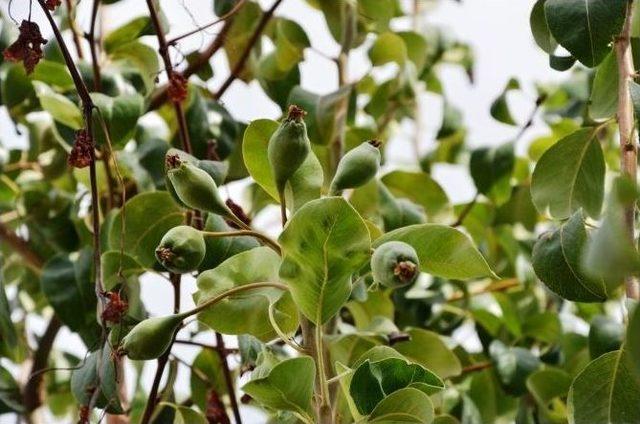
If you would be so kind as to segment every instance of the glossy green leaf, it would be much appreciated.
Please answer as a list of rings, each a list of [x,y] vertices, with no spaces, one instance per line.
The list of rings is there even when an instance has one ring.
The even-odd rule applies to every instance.
[[[72,129],[77,130],[83,126],[83,117],[80,108],[73,102],[66,97],[53,91],[48,85],[39,81],[33,81],[33,85],[37,96],[43,109],[51,114],[54,120]]]
[[[118,251],[113,250],[102,253],[101,264],[103,283],[107,291],[113,289],[116,285],[120,284],[130,276],[142,274],[145,270],[135,259],[125,253],[123,255]]]
[[[608,292],[612,292],[623,283],[625,278],[640,273],[640,258],[636,247],[628,235],[626,226],[624,222],[625,210],[635,204],[639,196],[638,190],[635,184],[625,179],[617,179],[614,183],[611,192],[608,197],[608,208],[600,226],[594,233],[583,256],[582,264],[587,274],[593,278],[602,280],[606,283]]]
[[[383,399],[396,391],[406,387],[413,387],[424,392],[428,395],[436,393],[444,389],[444,382],[437,376],[430,371],[417,364],[410,364],[405,360],[397,358],[390,358],[379,361],[372,362],[368,360],[359,365],[352,376],[349,389],[349,393],[353,399],[361,415],[369,415]]]
[[[144,35],[149,35],[154,34],[154,28],[150,17],[146,16],[141,16],[131,20],[108,34],[104,38],[104,48],[108,53],[123,45],[135,40]]]
[[[129,256],[146,268],[152,268],[156,265],[155,250],[161,239],[168,230],[184,222],[184,212],[176,204],[168,192],[151,192],[140,194],[127,201],[124,224],[122,218],[122,211],[118,212],[114,218],[113,224],[109,232],[109,245],[111,249],[119,251],[122,246]]]
[[[499,205],[505,203],[509,198],[511,194],[511,179],[515,165],[514,144],[510,142],[494,148],[482,148],[474,150],[471,155],[470,164],[470,171],[478,192],[485,195]]]
[[[2,270],[4,263],[3,259],[0,255],[0,341],[0,354],[5,355],[14,360],[19,358],[14,357],[17,353],[18,339],[18,335],[13,322],[11,319],[11,311],[10,306],[5,289],[4,274]]]
[[[560,45],[566,49],[576,58],[587,67],[595,67],[604,59],[609,50],[609,44],[621,31],[626,13],[627,0],[547,0],[545,4],[545,13],[550,32]]]
[[[469,238],[461,232],[448,226],[435,224],[424,224],[420,225],[413,225],[395,230],[384,235],[375,241],[374,248],[385,242],[395,240],[407,243],[414,247],[419,257],[422,271],[440,277],[464,280],[485,277],[495,277],[495,275],[485,260]]]
[[[116,97],[110,97],[97,92],[90,95],[100,112],[100,115],[96,117],[96,129],[97,139],[100,143],[104,143],[105,139],[100,122],[100,116],[104,119],[107,127],[113,148],[122,148],[132,138],[138,120],[142,114],[144,109],[143,104],[143,98],[139,94],[123,95]]]
[[[520,89],[520,85],[517,79],[512,78],[507,84],[503,91],[498,98],[495,99],[490,108],[491,116],[498,121],[508,125],[517,125],[512,115],[507,102],[507,96],[510,91]]]
[[[162,402],[158,404],[161,407],[169,407],[175,410],[175,416],[173,420],[173,424],[207,424],[208,422],[205,416],[201,413],[193,409],[186,406],[177,405],[169,402]]]
[[[600,214],[603,201],[604,188],[605,165],[602,149],[594,129],[581,129],[557,142],[544,153],[538,162],[533,173],[531,191],[534,204],[540,213],[548,214],[557,219],[567,218],[577,210],[583,208],[589,216],[597,218]]]
[[[47,60],[41,60],[36,67],[30,77],[34,80],[41,81],[58,90],[65,91],[75,88],[71,75],[65,65],[55,62]]]
[[[531,11],[530,18],[530,25],[533,37],[539,47],[547,53],[549,54],[553,54],[557,47],[557,43],[551,34],[548,26],[545,14],[544,5],[547,0],[537,0]]]
[[[589,330],[589,348],[591,359],[595,359],[608,352],[619,350],[624,339],[625,330],[623,325],[609,317],[601,315],[597,315],[591,322],[591,326]]]
[[[45,265],[42,272],[40,284],[41,289],[48,301],[53,307],[59,317],[71,330],[80,334],[87,346],[93,346],[100,334],[100,328],[96,320],[96,296],[93,284],[92,265],[92,254],[90,248],[85,248],[76,261],[72,262],[66,255],[59,254],[50,259]]]
[[[444,379],[456,376],[460,374],[462,370],[461,364],[458,358],[437,333],[419,328],[411,328],[404,331],[410,335],[410,341],[395,343],[394,348],[406,358],[432,371]]]
[[[509,393],[518,396],[526,393],[526,382],[529,375],[540,367],[540,360],[528,350],[521,347],[508,347],[498,340],[491,343],[489,350],[491,358],[500,381],[505,390]]]
[[[400,197],[409,199],[423,207],[428,216],[433,219],[450,211],[451,206],[447,195],[440,185],[428,174],[422,173],[402,171],[393,171],[383,176],[381,180],[393,195]]]
[[[396,391],[381,401],[371,413],[367,422],[372,423],[384,424],[411,423],[429,424],[433,422],[434,416],[434,407],[429,397],[421,391],[414,388],[409,387]]]
[[[22,401],[22,395],[20,387],[8,370],[3,367],[0,367],[0,414],[11,412],[15,412],[20,413],[25,409]]]
[[[277,288],[261,288],[239,293],[229,297],[224,301],[210,307],[198,315],[199,320],[214,330],[226,334],[249,334],[263,341],[270,341],[278,335],[271,325],[269,317],[269,307],[273,304],[273,315],[280,328],[287,333],[295,332],[298,325],[297,312],[289,294]],[[205,271],[198,276],[197,281],[198,290],[194,295],[197,304],[201,304],[225,291],[235,287],[258,282],[277,282],[281,258],[269,247],[259,247],[238,254],[230,258],[212,270]]]
[[[305,356],[285,360],[274,366],[266,375],[254,378],[242,387],[243,391],[267,407],[296,412],[308,417],[311,406],[316,370],[314,359]]]
[[[618,73],[618,65],[615,52],[611,51],[597,69],[592,88],[591,95],[589,101],[589,115],[594,119],[608,119],[616,114],[618,102],[618,84],[619,80]]]
[[[623,349],[604,354],[590,363],[574,380],[571,386],[568,399],[569,414],[571,418],[571,422],[577,424],[622,424],[640,422],[640,409],[637,402],[640,397],[640,383],[633,373],[629,352]]]
[[[368,228],[360,216],[342,197],[330,197],[308,202],[292,216],[279,239],[283,254],[283,260],[280,270],[280,277],[289,285],[293,299],[304,315],[314,323],[322,324],[328,321],[346,302],[351,292],[351,276],[369,259],[371,246]]]
[[[194,403],[202,410],[206,410],[207,402],[209,391],[214,390],[220,397],[228,392],[224,376],[224,372],[219,353],[211,349],[204,349],[193,359],[190,383],[191,397]]]
[[[585,251],[588,238],[582,213],[578,211],[568,221],[563,224],[554,232],[543,234],[536,244],[533,251],[532,264],[537,276],[551,290],[563,298],[569,300],[584,302],[602,302],[608,297],[606,286],[602,280],[591,278],[584,274],[581,264],[581,254]]]
[[[532,395],[541,411],[542,415],[552,422],[559,422],[565,420],[566,413],[563,400],[567,395],[572,382],[571,376],[567,373],[561,370],[553,368],[547,368],[532,373],[527,380],[526,384],[529,391]],[[560,408],[553,408],[559,404]]]
[[[96,407],[101,408],[106,408],[107,412],[115,414],[120,414],[124,412],[120,403],[118,395],[118,386],[117,382],[116,369],[111,349],[107,344],[101,351],[91,352],[84,360],[77,369],[74,369],[71,375],[70,387],[74,397],[79,405],[89,405],[96,387],[100,384],[100,392],[97,398]]]
[[[394,62],[402,66],[407,59],[408,54],[406,45],[400,36],[391,32],[386,32],[379,35],[368,53],[370,60],[374,66],[378,66],[393,62]]]

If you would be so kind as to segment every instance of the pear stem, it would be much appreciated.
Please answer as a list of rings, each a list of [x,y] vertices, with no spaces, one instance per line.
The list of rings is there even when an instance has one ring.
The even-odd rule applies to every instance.
[[[223,292],[198,306],[195,308],[180,314],[184,318],[197,314],[230,296],[244,291],[262,288],[276,288],[284,291],[288,291],[288,286],[282,283],[270,282],[257,282],[235,287]]]
[[[267,246],[273,249],[277,253],[281,256],[281,249],[277,242],[276,242],[264,234],[253,230],[240,230],[236,231],[215,232],[205,231],[200,231],[206,237],[216,238],[231,237],[250,236],[255,238],[263,242]]]

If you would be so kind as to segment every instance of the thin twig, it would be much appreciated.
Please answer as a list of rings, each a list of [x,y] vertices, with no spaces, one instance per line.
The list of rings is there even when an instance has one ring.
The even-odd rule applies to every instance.
[[[224,14],[212,22],[211,22],[179,36],[178,36],[166,41],[168,45],[175,45],[179,41],[192,35],[196,34],[205,30],[217,24],[225,21],[237,13],[247,0],[238,0],[237,2],[231,10],[225,14]]]
[[[90,47],[90,51],[92,59],[92,65],[94,80],[94,91],[101,91],[102,87],[101,80],[101,74],[97,50],[96,40],[95,36],[98,12],[100,3],[100,0],[94,0],[92,9],[90,29],[87,35],[87,39],[89,43]]]
[[[80,32],[77,27],[75,19],[75,9],[72,0],[65,0],[67,11],[68,24],[70,29],[72,33],[72,39],[74,43],[79,60],[84,58],[83,50],[81,43]]]
[[[458,217],[455,222],[450,225],[452,227],[456,227],[461,226],[468,214],[470,213],[477,202],[479,195],[480,194],[476,194],[470,203],[467,204]]]
[[[275,11],[284,0],[276,0],[272,6],[268,10],[264,12],[242,53],[232,70],[231,73],[218,90],[213,96],[215,100],[219,100],[235,80],[241,74],[250,55],[253,49],[259,41],[264,30],[271,19]]]
[[[508,290],[512,288],[518,287],[520,284],[517,278],[513,278],[511,279],[507,279],[495,282],[478,290],[473,291],[468,294],[470,296],[475,296],[483,294]],[[447,299],[446,302],[453,302],[464,299],[468,295],[463,292],[457,292]]]
[[[27,265],[39,274],[45,262],[32,250],[27,241],[20,237],[13,231],[4,224],[0,222],[0,239],[8,245],[25,260]]]
[[[220,333],[216,332],[215,335],[216,339],[216,343],[220,350],[217,350],[222,366],[225,381],[236,424],[242,424],[242,421],[239,409],[235,388],[228,363],[225,351],[225,345],[223,337]]]

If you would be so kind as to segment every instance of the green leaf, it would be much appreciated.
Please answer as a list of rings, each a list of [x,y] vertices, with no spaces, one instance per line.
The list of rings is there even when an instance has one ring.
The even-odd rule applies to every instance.
[[[393,62],[394,62],[401,66],[406,62],[408,54],[406,45],[400,36],[391,32],[386,32],[379,35],[368,53],[370,60],[374,66],[378,66]]]
[[[633,104],[635,115],[636,120],[638,120],[640,116],[640,84],[633,81],[629,81],[629,88]]]
[[[410,335],[410,341],[395,343],[394,348],[406,358],[432,371],[442,378],[445,379],[459,375],[462,370],[460,361],[450,348],[446,345],[438,334],[427,330],[416,328],[411,328],[404,331]]]
[[[487,196],[498,205],[505,203],[509,198],[511,194],[511,179],[515,165],[514,143],[509,142],[500,146],[492,148],[482,148],[474,150],[471,155],[470,164],[470,171],[478,192]]]
[[[519,396],[526,392],[526,382],[529,375],[540,367],[540,360],[528,350],[520,347],[507,347],[500,340],[496,340],[491,343],[489,349],[490,355],[501,383],[506,391],[512,395]]]
[[[168,192],[149,192],[137,195],[128,201],[126,205],[126,214],[124,220],[124,229],[122,223],[122,209],[118,212],[114,218],[113,224],[109,232],[109,245],[111,249],[119,251],[122,245],[125,252],[141,265],[146,268],[152,268],[156,265],[155,250],[161,239],[168,230],[181,224],[184,220],[184,212],[176,204]]]
[[[563,298],[569,300],[583,302],[602,302],[608,297],[606,288],[602,280],[590,278],[583,273],[580,261],[587,242],[587,234],[582,213],[578,211],[567,222],[562,224],[556,231],[542,235],[533,249],[532,264],[537,276],[549,289]]]
[[[640,307],[636,306],[630,315],[630,316],[626,334],[626,346],[629,353],[629,356],[632,368],[636,375],[636,379],[640,380]]]
[[[423,392],[414,388],[409,387],[396,391],[381,401],[372,412],[367,421],[368,423],[389,424],[405,423],[428,424],[432,423],[434,418],[434,408],[430,398]]]
[[[530,25],[533,36],[538,46],[548,54],[553,54],[557,47],[557,43],[551,34],[546,19],[544,7],[546,0],[538,0],[535,4],[531,12],[530,19]]]
[[[219,352],[204,348],[194,359],[192,365],[193,368],[191,373],[190,382],[191,397],[194,403],[202,410],[206,410],[208,395],[212,389],[220,396],[227,394],[227,388]]]
[[[638,399],[640,399],[640,385],[632,370],[630,354],[624,349],[605,354],[591,362],[573,381],[568,398],[569,413],[571,422],[577,424],[620,424],[640,422],[640,408],[638,408]]]
[[[381,180],[393,195],[409,199],[423,207],[428,216],[433,219],[446,214],[452,209],[447,195],[440,185],[428,174],[424,173],[401,171],[397,171],[393,171],[383,176]]]
[[[74,88],[74,83],[70,73],[65,65],[60,63],[47,60],[41,60],[35,68],[33,72],[30,76],[33,80],[41,81],[46,84],[62,91],[66,91]]]
[[[304,315],[316,324],[323,324],[336,314],[347,300],[351,292],[351,276],[369,259],[371,246],[368,228],[357,212],[342,198],[336,196],[312,201],[306,204],[293,215],[279,238],[283,253],[283,260],[280,270],[280,276],[289,286],[294,300]]]
[[[144,99],[139,94],[123,95],[116,97],[111,97],[98,93],[92,93],[91,96],[107,126],[113,148],[116,149],[122,148],[133,136],[138,120],[143,112],[143,108]],[[96,132],[97,138],[100,143],[105,143],[105,138],[99,120],[101,116],[96,116]]]
[[[169,407],[175,410],[175,416],[172,422],[175,424],[207,424],[208,421],[203,414],[193,409],[186,406],[183,406],[168,402],[160,402],[157,406],[164,407]]]
[[[614,183],[609,197],[608,206],[605,216],[600,226],[594,233],[583,256],[582,264],[586,273],[593,278],[602,280],[606,283],[608,293],[612,292],[621,285],[626,277],[637,275],[640,271],[640,259],[636,246],[627,233],[625,222],[625,210],[629,207],[633,208],[639,196],[638,189],[634,182],[619,177]]]
[[[553,218],[560,219],[566,218],[582,207],[589,216],[596,218],[600,215],[604,193],[605,163],[601,146],[594,129],[581,129],[562,139],[548,149],[542,156],[537,164],[533,173],[531,191],[534,204],[540,213],[544,214],[549,213]]]
[[[464,280],[485,277],[497,277],[469,238],[463,233],[449,226],[434,224],[413,225],[395,230],[375,240],[374,247],[393,240],[405,242],[413,246],[419,257],[422,271],[439,277]]]
[[[108,55],[122,72],[128,72],[132,70],[139,75],[144,85],[145,93],[151,92],[155,85],[155,77],[160,66],[158,60],[157,52],[151,47],[138,41],[132,41],[116,48]]]
[[[288,72],[301,61],[304,59],[304,50],[311,45],[309,39],[304,30],[299,24],[292,20],[280,18],[276,23],[275,56],[277,64],[280,70],[284,72]]]
[[[618,84],[619,80],[618,71],[618,66],[615,52],[611,51],[597,69],[593,83],[589,104],[589,114],[593,120],[607,119],[615,115],[617,110],[618,96]]]
[[[295,306],[288,293],[276,288],[261,288],[239,293],[229,297],[224,301],[210,307],[198,315],[199,320],[216,331],[226,334],[250,334],[265,342],[276,338],[277,334],[272,327],[269,318],[269,307],[273,305],[274,318],[285,333],[294,333],[298,326],[298,319]],[[198,290],[194,295],[197,304],[201,304],[229,289],[256,282],[278,282],[278,272],[280,265],[280,256],[268,247],[259,247],[238,254],[230,258],[212,270],[205,271],[198,276],[197,281]]]
[[[39,81],[33,81],[33,86],[37,96],[43,109],[51,114],[53,119],[74,130],[82,129],[83,123],[83,118],[82,113],[78,106],[66,97],[53,91],[47,84]]]
[[[510,79],[505,88],[499,97],[495,99],[491,106],[490,111],[492,117],[498,121],[508,125],[517,125],[510,111],[507,101],[507,95],[509,91],[516,90],[520,90],[520,85],[518,81],[514,78]]]
[[[604,354],[613,351],[619,350],[623,342],[625,331],[624,326],[620,323],[606,316],[598,315],[591,321],[591,325],[589,331],[589,350],[591,359],[595,359]]]
[[[141,16],[131,20],[125,24],[119,27],[105,36],[104,41],[104,48],[107,53],[113,52],[117,48],[128,43],[136,40],[143,35],[150,35],[154,34],[154,28],[150,17],[146,16]]]
[[[369,415],[384,398],[396,391],[408,387],[413,387],[424,392],[428,395],[444,390],[444,382],[432,372],[417,364],[410,364],[406,360],[397,358],[389,358],[380,361],[372,362],[368,360],[359,365],[352,376],[349,389],[349,393],[353,399],[358,410],[363,415]]]
[[[334,141],[337,129],[335,117],[340,105],[349,98],[352,88],[349,84],[335,92],[325,95],[318,95],[305,90],[299,86],[294,88],[290,94],[288,103],[297,105],[303,109],[308,113],[305,120],[308,130],[308,134],[311,142],[316,144],[327,145]]]
[[[23,398],[20,387],[8,370],[1,366],[0,367],[0,415],[9,412],[15,412],[20,413],[24,411]]]
[[[40,285],[42,291],[50,304],[63,323],[73,331],[78,332],[87,346],[93,346],[100,334],[100,328],[96,320],[96,298],[93,284],[92,265],[92,254],[90,248],[85,248],[74,263],[65,255],[60,254],[53,257],[46,263],[42,271]]]
[[[315,363],[313,359],[307,356],[303,356],[286,360],[274,366],[267,375],[254,378],[242,387],[243,391],[262,404],[268,407],[282,410],[293,411],[308,417],[310,412],[316,371]]]
[[[545,14],[550,31],[556,41],[587,67],[595,67],[603,60],[609,51],[609,45],[616,36],[620,34],[626,14],[627,0],[547,0],[545,4]]]
[[[396,33],[404,42],[409,60],[414,63],[416,70],[420,73],[425,67],[427,63],[429,46],[427,41],[424,36],[416,32],[410,31],[405,31]]]
[[[272,170],[268,161],[267,150],[269,141],[279,124],[275,121],[264,119],[252,121],[245,131],[242,146],[244,162],[247,169],[252,177],[274,200],[279,201],[279,198]],[[295,211],[309,201],[319,198],[324,178],[322,167],[315,154],[310,153],[301,166],[294,174],[288,184],[287,194],[287,204],[292,206]]]
[[[564,408],[557,410],[553,408],[554,402],[561,402],[564,407],[563,400],[567,395],[572,382],[571,376],[564,371],[553,368],[547,368],[532,373],[528,378],[526,384],[529,391],[535,400],[543,415],[552,422],[564,422],[566,419]]]
[[[102,254],[101,265],[103,282],[105,290],[109,291],[132,275],[141,275],[145,270],[135,259],[125,253],[122,254],[118,251],[110,250]]]
[[[5,287],[3,267],[3,261],[0,254],[0,339],[3,343],[0,343],[0,353],[7,356],[13,360],[19,359],[17,357],[18,335],[15,326],[11,319],[11,311],[9,302],[6,294]]]

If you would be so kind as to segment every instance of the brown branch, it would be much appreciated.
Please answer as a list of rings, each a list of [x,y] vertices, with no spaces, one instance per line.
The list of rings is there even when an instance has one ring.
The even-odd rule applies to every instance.
[[[75,19],[75,11],[74,6],[72,2],[74,0],[65,0],[67,11],[68,24],[70,29],[72,33],[72,39],[74,43],[78,57],[79,59],[83,59],[83,55],[84,56],[81,43],[80,32],[77,27]]]
[[[181,35],[173,38],[167,41],[167,45],[175,45],[179,41],[192,35],[196,34],[205,30],[217,24],[225,21],[237,13],[247,0],[238,0],[234,7],[230,11],[218,18],[212,22]]]
[[[456,227],[461,226],[465,219],[472,210],[475,205],[477,202],[479,195],[480,194],[476,194],[470,203],[467,204],[458,217],[454,223],[450,224],[451,227]]]
[[[222,348],[218,346],[185,339],[176,339],[173,343],[187,345],[212,350],[218,352],[223,352],[226,354],[235,354],[239,353],[239,349],[229,348],[226,347]]]
[[[235,80],[241,73],[253,49],[259,41],[264,30],[271,19],[275,11],[284,0],[276,0],[272,6],[268,10],[264,12],[259,22],[251,36],[245,48],[237,62],[234,66],[229,76],[214,95],[214,99],[219,100]]]
[[[223,46],[227,35],[232,26],[233,19],[228,19],[215,38],[187,67],[182,73],[183,76],[188,79],[190,76],[195,74],[206,65],[209,61]],[[164,86],[160,87],[152,94],[149,102],[148,111],[154,110],[158,108],[168,100],[167,91],[168,85],[165,84]]]
[[[219,350],[217,351],[221,362],[225,381],[236,424],[242,424],[242,420],[240,414],[239,407],[236,395],[233,381],[227,359],[227,356],[225,352],[225,345],[223,337],[220,333],[216,332],[215,334],[216,340],[216,344]]]
[[[94,0],[92,9],[90,29],[87,35],[87,39],[89,43],[90,47],[90,51],[92,59],[92,65],[94,80],[94,91],[101,91],[102,87],[100,67],[98,58],[96,41],[95,34],[100,0]]]
[[[13,231],[4,224],[0,222],[0,239],[6,243],[25,260],[27,265],[35,271],[39,273],[44,265],[42,258],[32,250],[27,241],[20,237]]]
[[[22,396],[24,406],[26,410],[27,414],[32,412],[42,405],[42,384],[44,375],[41,371],[46,368],[49,356],[56,336],[63,324],[55,314],[49,322],[45,331],[38,341],[38,346],[33,356],[33,360],[29,379],[24,388]]]
[[[481,363],[472,364],[463,368],[461,372],[462,376],[463,375],[474,372],[480,371],[491,368],[494,365],[490,362],[479,362]]]
[[[169,52],[167,43],[156,7],[153,0],[146,0],[150,15],[159,44],[159,52],[164,64],[166,74],[170,82],[174,71]],[[179,134],[183,149],[188,153],[192,152],[185,115],[181,101],[172,101],[179,127]]]
[[[637,179],[637,145],[634,139],[634,114],[632,101],[629,89],[629,84],[633,79],[635,73],[630,43],[633,9],[633,1],[628,1],[626,17],[622,32],[615,42],[615,50],[617,59],[619,76],[617,117],[619,126],[620,140],[620,167],[623,174],[635,183]],[[627,236],[635,246],[635,213],[636,207],[635,203],[626,207],[624,211],[624,224]],[[640,300],[640,288],[637,281],[632,277],[627,277],[625,282],[627,298]]]

